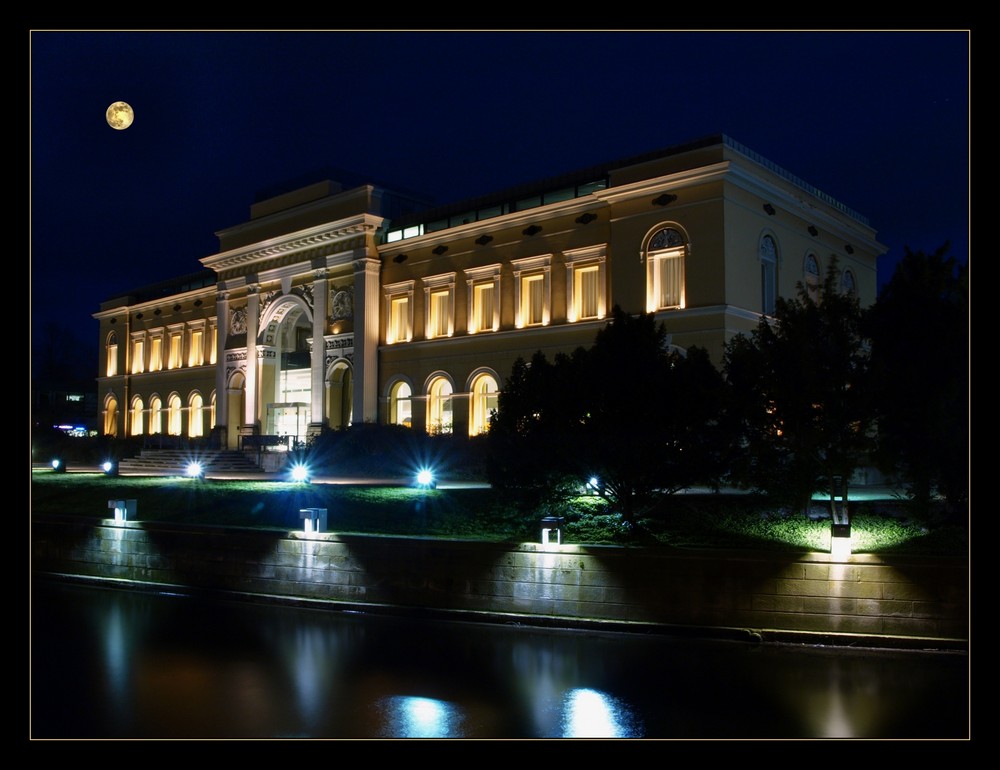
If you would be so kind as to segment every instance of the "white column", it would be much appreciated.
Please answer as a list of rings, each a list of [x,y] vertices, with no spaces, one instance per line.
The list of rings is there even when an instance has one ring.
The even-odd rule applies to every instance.
[[[227,338],[229,326],[229,311],[228,292],[218,292],[216,299],[216,371],[215,376],[216,404],[215,425],[209,427],[213,429],[220,427],[225,428],[228,423],[228,398],[227,394],[225,344]]]
[[[243,418],[243,426],[257,425],[257,400],[258,378],[257,345],[260,300],[259,295],[259,286],[251,284],[248,288],[247,324],[246,347],[247,352],[246,369],[246,397],[245,412]]]
[[[380,260],[366,257],[355,261],[354,356],[353,422],[373,423],[377,420],[378,386],[377,360],[379,337],[379,282]]]
[[[312,336],[313,340],[310,363],[311,369],[311,423],[320,426],[327,424],[327,416],[324,412],[325,401],[325,338],[328,297],[328,284],[326,269],[320,269],[315,272],[312,289],[313,313]]]

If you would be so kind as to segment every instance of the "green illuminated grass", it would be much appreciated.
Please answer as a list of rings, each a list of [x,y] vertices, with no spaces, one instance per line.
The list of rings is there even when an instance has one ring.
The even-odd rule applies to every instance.
[[[830,522],[770,509],[765,502],[742,495],[677,495],[643,520],[638,528],[625,527],[618,516],[608,512],[603,501],[594,497],[576,498],[544,512],[501,499],[494,490],[478,488],[420,490],[408,487],[307,484],[273,481],[198,480],[175,477],[109,477],[95,473],[55,473],[49,470],[35,470],[31,480],[31,511],[104,519],[111,517],[108,500],[136,499],[136,520],[286,530],[301,530],[300,508],[326,507],[330,532],[451,538],[506,542],[537,541],[542,515],[564,516],[563,543],[641,545],[650,547],[755,549],[828,552],[830,547]],[[852,541],[854,553],[898,553],[947,556],[967,555],[968,528],[921,523],[906,519],[904,506],[886,501],[863,501],[852,505]]]

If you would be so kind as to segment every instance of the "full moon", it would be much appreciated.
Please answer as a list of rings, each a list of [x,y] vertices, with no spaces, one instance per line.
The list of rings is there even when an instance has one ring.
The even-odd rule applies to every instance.
[[[116,130],[122,130],[126,129],[133,123],[134,117],[134,113],[132,107],[127,103],[123,101],[118,101],[111,104],[106,111],[106,118],[109,125]]]

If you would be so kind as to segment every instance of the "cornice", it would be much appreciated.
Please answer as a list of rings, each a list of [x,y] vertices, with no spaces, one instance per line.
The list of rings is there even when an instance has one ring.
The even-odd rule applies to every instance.
[[[327,223],[290,234],[259,242],[201,259],[203,266],[219,272],[261,263],[291,254],[300,254],[304,256],[325,256],[334,252],[336,246],[345,240],[372,232],[381,225],[382,218],[366,214],[332,224]]]

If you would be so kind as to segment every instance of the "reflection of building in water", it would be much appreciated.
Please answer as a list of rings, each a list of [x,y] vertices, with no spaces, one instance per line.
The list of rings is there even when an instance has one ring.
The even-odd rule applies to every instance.
[[[423,431],[475,435],[486,430],[500,390],[516,359],[541,351],[549,357],[591,344],[616,304],[629,313],[651,312],[664,324],[673,347],[705,347],[718,366],[726,340],[753,329],[762,313],[772,313],[777,296],[796,296],[800,284],[811,291],[836,259],[844,291],[856,292],[864,306],[876,298],[876,259],[885,250],[864,218],[729,138],[718,136],[434,209],[413,196],[366,183],[351,187],[327,180],[253,203],[248,221],[219,231],[220,252],[201,259],[203,271],[104,301],[95,316],[100,322],[99,406],[104,434],[211,436],[224,446],[237,447],[240,435],[287,435],[298,439],[355,423],[395,423]]]

